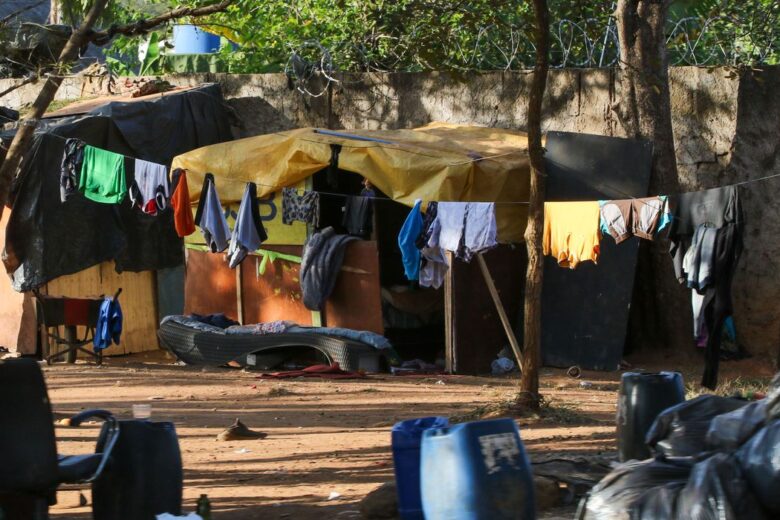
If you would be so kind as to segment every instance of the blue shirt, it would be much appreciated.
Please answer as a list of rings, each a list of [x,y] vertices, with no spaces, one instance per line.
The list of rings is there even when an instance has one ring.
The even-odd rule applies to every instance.
[[[105,298],[100,307],[93,342],[93,346],[95,351],[101,350],[109,347],[113,343],[119,344],[122,330],[122,323],[123,319],[122,314],[121,307],[118,301],[112,298]]]
[[[421,213],[421,200],[417,199],[411,211],[407,217],[399,233],[398,242],[399,247],[402,254],[402,258],[405,274],[408,280],[415,281],[419,279],[419,275],[421,258],[421,253],[415,243],[422,231],[423,221]]]

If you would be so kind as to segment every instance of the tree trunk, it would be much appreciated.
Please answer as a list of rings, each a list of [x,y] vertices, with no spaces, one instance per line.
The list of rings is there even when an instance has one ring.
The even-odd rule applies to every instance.
[[[527,227],[525,233],[528,261],[526,276],[524,308],[524,354],[523,358],[519,400],[522,405],[538,409],[540,401],[539,392],[539,375],[541,332],[541,298],[543,275],[542,243],[544,219],[545,180],[541,125],[542,105],[549,65],[549,12],[546,0],[533,0],[535,24],[534,35],[536,50],[536,58],[529,100],[527,128],[528,136],[528,147],[531,167],[530,196]]]
[[[81,48],[88,42],[91,30],[107,4],[108,0],[95,0],[79,28],[73,32],[63,49],[57,61],[58,66],[46,80],[32,106],[31,113],[21,120],[19,127],[9,148],[5,159],[0,166],[0,217],[2,217],[4,206],[8,203],[11,185],[23,158],[31,146],[37,125],[53,100],[63,80],[63,76],[69,64],[77,59]]]
[[[669,6],[672,0],[618,0],[616,14],[620,51],[619,100],[613,108],[627,136],[653,141],[652,173],[650,183],[650,194],[674,194],[680,191],[675,153],[670,100],[665,30]],[[686,293],[678,284],[673,273],[666,239],[651,243],[643,243],[640,251],[634,295],[629,340],[632,346],[649,349],[664,346],[683,350],[690,345],[691,318]]]

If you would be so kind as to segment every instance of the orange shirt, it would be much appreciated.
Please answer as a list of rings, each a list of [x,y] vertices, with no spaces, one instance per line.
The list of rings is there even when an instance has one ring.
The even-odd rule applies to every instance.
[[[175,228],[178,236],[183,237],[192,234],[195,230],[194,218],[193,218],[185,170],[177,170],[174,175],[178,173],[179,177],[174,191],[171,197],[171,205],[174,211],[174,218]]]
[[[553,256],[561,267],[576,268],[581,261],[598,261],[601,234],[599,226],[600,220],[600,209],[598,201],[585,201],[583,202],[545,202],[544,210],[543,254]]]

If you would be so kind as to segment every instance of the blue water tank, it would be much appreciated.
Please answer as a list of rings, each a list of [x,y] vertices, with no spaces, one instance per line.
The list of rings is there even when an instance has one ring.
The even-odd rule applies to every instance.
[[[424,431],[431,428],[440,428],[448,426],[448,419],[444,417],[425,417],[396,423],[393,427],[391,434],[395,474],[398,497],[398,507],[400,518],[404,520],[424,520],[422,509],[420,490],[420,453],[421,439]]]
[[[421,450],[421,491],[425,520],[531,520],[535,518],[535,507],[532,472],[516,424],[511,418],[460,424],[444,428],[426,430],[423,435]]]
[[[213,53],[219,51],[220,45],[220,37],[205,31],[194,25],[183,25],[174,25],[173,30],[173,47],[172,54],[200,54]]]

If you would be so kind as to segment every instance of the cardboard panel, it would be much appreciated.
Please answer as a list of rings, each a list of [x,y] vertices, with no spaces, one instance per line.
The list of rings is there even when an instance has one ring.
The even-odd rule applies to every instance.
[[[185,314],[196,313],[200,314],[223,313],[234,320],[238,318],[236,287],[236,272],[230,269],[223,254],[215,254],[196,250],[186,249],[185,301],[184,310]]]
[[[379,261],[376,241],[358,241],[348,244],[342,268],[333,293],[325,306],[324,320],[326,325],[332,327],[342,327],[376,332],[380,334],[384,333],[381,305],[381,295]]]
[[[598,265],[586,261],[574,270],[560,268],[552,258],[545,258],[542,304],[542,358],[545,365],[565,367],[577,364],[586,369],[615,370],[623,355],[638,252],[638,239],[633,237],[617,246],[610,236],[601,239],[601,251]],[[546,196],[549,201],[605,200],[647,196],[651,168],[652,142],[551,131],[547,136],[545,161],[547,170]]]

